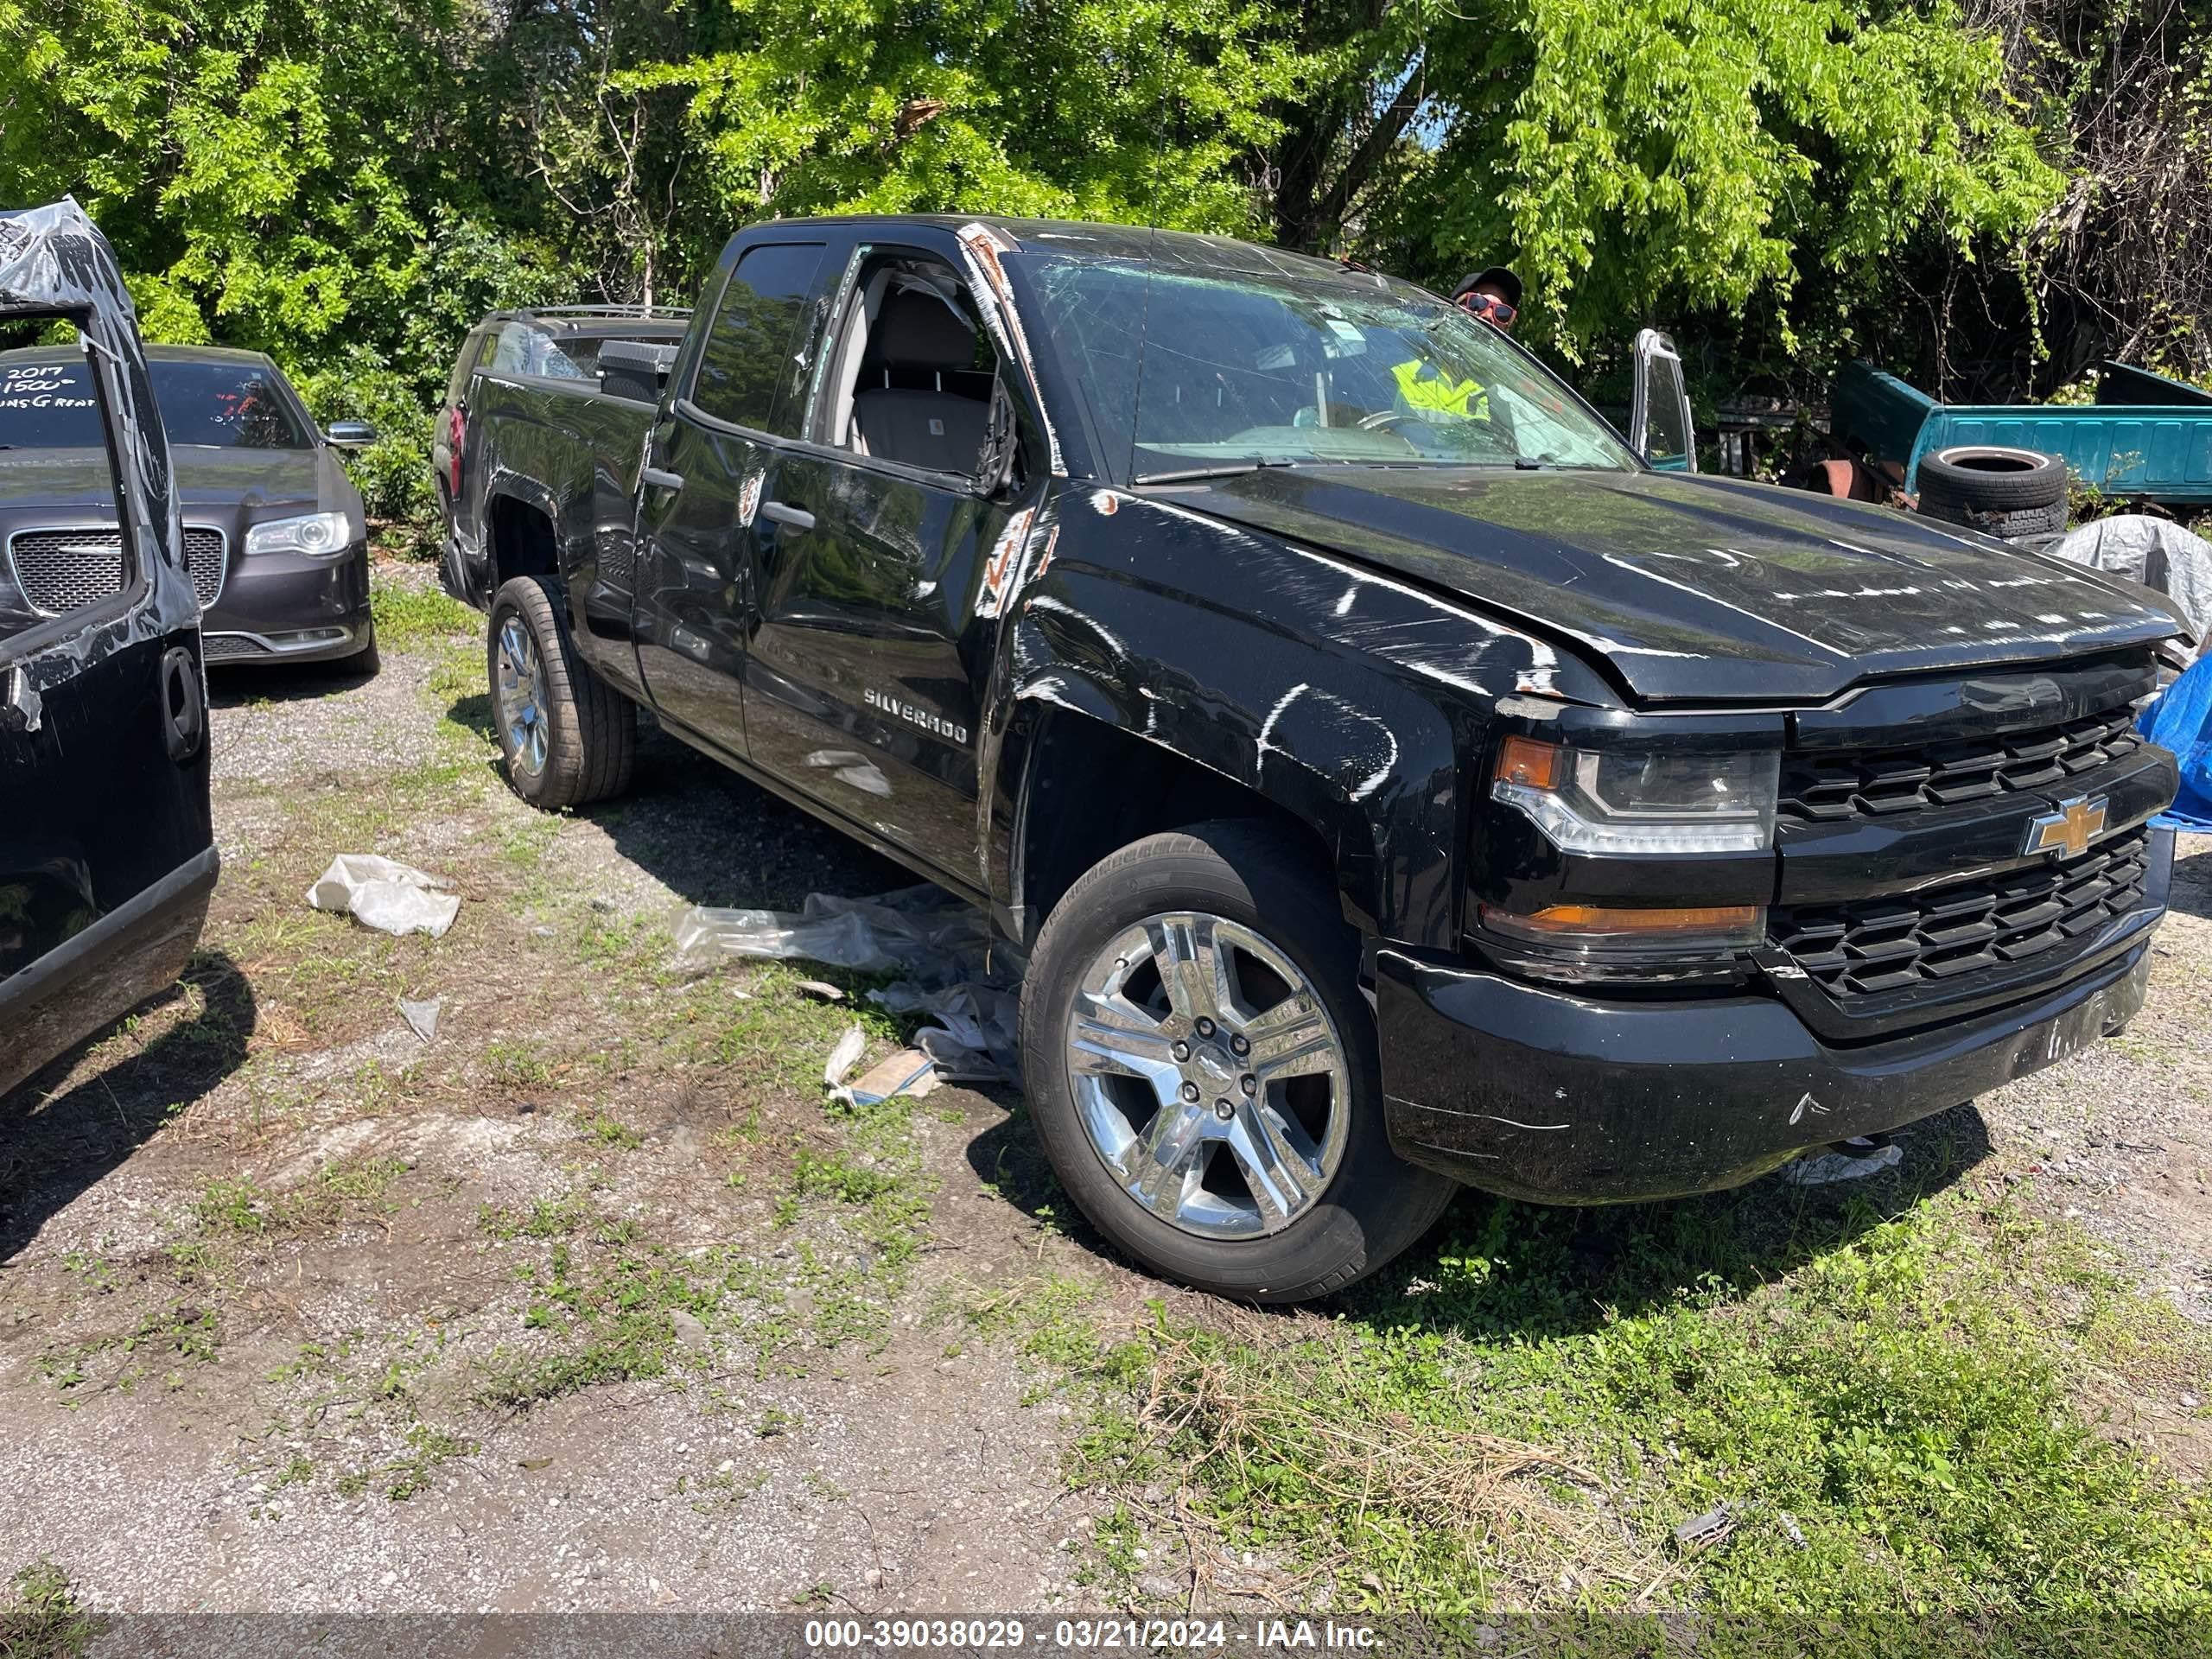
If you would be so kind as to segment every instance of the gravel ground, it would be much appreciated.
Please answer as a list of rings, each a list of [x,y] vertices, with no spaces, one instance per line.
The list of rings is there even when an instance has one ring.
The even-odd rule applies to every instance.
[[[1067,1480],[1081,1408],[1010,1335],[984,1336],[945,1316],[966,1297],[1069,1286],[1107,1330],[1155,1298],[1190,1319],[1211,1306],[1138,1276],[1052,1223],[1050,1188],[1006,1099],[943,1090],[915,1116],[911,1147],[927,1211],[912,1270],[875,1278],[883,1240],[845,1199],[791,1199],[791,1171],[835,1150],[817,1090],[793,1084],[821,1050],[663,1060],[650,1044],[775,996],[783,1024],[833,1017],[772,978],[669,982],[638,941],[687,903],[793,906],[810,891],[871,893],[911,878],[659,734],[646,739],[632,798],[586,817],[539,817],[498,785],[465,684],[465,642],[387,652],[374,680],[239,677],[215,687],[216,823],[226,871],[192,987],[0,1103],[0,1573],[42,1556],[64,1564],[89,1604],[110,1610],[963,1609],[1101,1605],[1089,1542],[1106,1501]],[[2194,1320],[2212,1322],[2212,837],[2186,840],[2145,1010],[2127,1033],[1950,1115],[1988,1141],[1976,1179],[2013,1183],[2032,1205],[2075,1221]],[[634,1227],[671,1261],[736,1244],[776,1286],[677,1326],[682,1378],[613,1378],[519,1408],[488,1408],[469,1382],[512,1349],[544,1352],[530,1311],[570,1247],[582,1257]],[[464,918],[443,941],[382,941],[301,907],[299,891],[336,850],[378,850],[454,875]],[[223,1233],[210,1192],[238,1180],[267,1195],[313,1195],[328,1171],[396,1169],[388,1196],[327,1204],[310,1222]],[[602,1227],[559,1243],[487,1232],[486,1217],[557,1205],[582,1192]],[[438,1041],[425,1051],[395,1018],[394,995],[446,997]],[[840,1340],[833,1303],[852,1294],[883,1316],[874,1338]],[[374,808],[360,780],[410,777],[431,794]],[[798,1324],[780,1346],[762,1335],[772,1318]]]

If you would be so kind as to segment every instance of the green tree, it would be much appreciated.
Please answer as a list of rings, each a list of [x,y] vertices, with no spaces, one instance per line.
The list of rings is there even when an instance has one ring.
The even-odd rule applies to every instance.
[[[2005,94],[2003,59],[1994,35],[1965,30],[1952,0],[1897,7],[1834,0],[1534,0],[1431,20],[1390,71],[1426,91],[1357,238],[1441,282],[1471,264],[1511,258],[1527,282],[1535,318],[1572,350],[1621,334],[1647,317],[1761,306],[1784,350],[1797,345],[1794,296],[1817,295],[1823,328],[1834,322],[1837,291],[1849,306],[1878,302],[1872,273],[1918,237],[1935,237],[1957,251],[2010,256],[2063,189],[2063,176],[2039,155],[2037,135]]]

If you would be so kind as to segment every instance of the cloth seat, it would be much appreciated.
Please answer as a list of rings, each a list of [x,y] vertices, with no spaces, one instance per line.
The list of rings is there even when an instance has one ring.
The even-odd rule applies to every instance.
[[[853,428],[865,454],[938,471],[973,474],[988,425],[989,405],[956,389],[973,381],[976,342],[972,330],[943,300],[931,294],[899,289],[886,296],[875,322],[853,402]]]

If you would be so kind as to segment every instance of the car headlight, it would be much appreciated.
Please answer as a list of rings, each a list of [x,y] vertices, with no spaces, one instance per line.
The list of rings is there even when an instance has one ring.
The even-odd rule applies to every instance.
[[[1507,738],[1498,756],[1491,791],[1492,798],[1523,812],[1560,850],[1586,855],[1688,855],[1759,851],[1771,845],[1778,793],[1779,752],[1770,749],[1696,750],[1626,743],[1583,749],[1517,735]]]
[[[246,555],[280,552],[326,555],[341,552],[353,541],[347,515],[340,511],[299,516],[254,524],[246,532],[244,550]]]

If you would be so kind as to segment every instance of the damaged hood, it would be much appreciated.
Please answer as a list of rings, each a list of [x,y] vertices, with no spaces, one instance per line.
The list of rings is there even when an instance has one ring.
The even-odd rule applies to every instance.
[[[1174,493],[1179,504],[1411,577],[1586,648],[1642,700],[1824,700],[1873,675],[2058,658],[2168,637],[2181,630],[2139,588],[2083,568],[2037,558],[1888,509],[1731,480],[1684,474],[1325,466],[1266,470]]]

